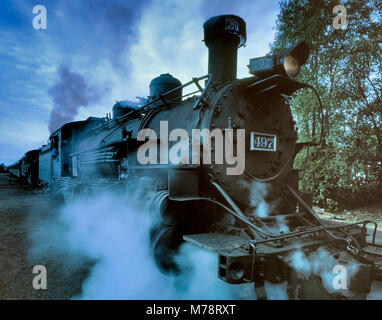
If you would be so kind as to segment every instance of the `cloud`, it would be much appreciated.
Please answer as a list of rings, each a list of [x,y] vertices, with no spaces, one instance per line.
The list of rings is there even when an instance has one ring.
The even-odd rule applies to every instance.
[[[129,65],[125,59],[125,56],[129,46],[134,42],[138,23],[143,10],[151,0],[119,0],[107,1],[103,0],[85,1],[72,1],[59,1],[53,10],[53,18],[49,29],[54,30],[54,34],[50,35],[56,40],[57,45],[65,52],[71,52],[73,56],[86,56],[89,64],[96,64],[106,57],[110,61],[116,72],[127,75]]]

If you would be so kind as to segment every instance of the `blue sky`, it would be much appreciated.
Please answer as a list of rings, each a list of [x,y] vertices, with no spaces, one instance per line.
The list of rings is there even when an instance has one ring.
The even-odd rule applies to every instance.
[[[74,120],[84,119],[91,115],[103,116],[110,111],[115,101],[148,95],[148,85],[151,79],[162,73],[169,72],[185,83],[193,76],[204,75],[207,71],[207,49],[203,42],[203,22],[211,16],[219,14],[236,14],[244,18],[247,24],[247,46],[239,50],[238,77],[248,76],[247,66],[249,58],[264,55],[269,51],[269,44],[274,40],[275,22],[279,9],[278,0],[102,0],[2,0],[0,15],[0,161],[9,164],[20,158],[26,151],[40,147],[48,140],[50,115],[53,107],[72,112],[68,117]],[[31,12],[35,5],[44,5],[47,10],[47,29],[35,30],[31,24],[35,15]],[[77,88],[81,95],[67,95],[65,89],[68,85]]]

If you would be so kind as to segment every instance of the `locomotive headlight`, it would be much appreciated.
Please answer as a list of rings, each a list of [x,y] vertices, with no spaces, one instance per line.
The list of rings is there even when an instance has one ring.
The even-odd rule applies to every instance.
[[[254,75],[258,77],[262,78],[276,74],[282,74],[286,75],[291,78],[297,77],[300,71],[302,65],[306,62],[309,55],[309,48],[306,42],[299,42],[291,47],[283,50],[279,53],[274,55],[257,58],[250,59],[249,68],[249,72]]]
[[[297,59],[294,57],[290,55],[288,55],[288,56],[284,58],[283,65],[285,72],[289,77],[294,78],[299,74],[300,70],[300,65]]]

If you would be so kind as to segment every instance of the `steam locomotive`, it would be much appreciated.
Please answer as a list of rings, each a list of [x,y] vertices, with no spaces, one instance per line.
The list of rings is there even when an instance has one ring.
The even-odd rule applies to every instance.
[[[204,40],[209,52],[207,75],[193,79],[184,84],[169,74],[163,74],[151,81],[149,97],[139,105],[126,101],[118,101],[113,108],[113,116],[102,118],[91,117],[84,121],[78,121],[65,124],[50,136],[48,145],[26,154],[22,161],[9,168],[19,175],[28,176],[31,182],[49,185],[53,194],[83,194],[114,186],[125,188],[141,183],[142,177],[149,177],[153,182],[147,189],[153,192],[150,207],[160,219],[151,232],[152,251],[159,268],[164,272],[178,272],[174,258],[180,245],[185,241],[218,254],[217,277],[230,284],[253,283],[257,299],[267,299],[264,282],[279,283],[287,282],[288,297],[292,299],[344,298],[344,290],[330,291],[316,273],[302,278],[287,258],[294,252],[300,251],[307,257],[322,248],[341,265],[356,265],[357,270],[349,280],[347,294],[357,298],[364,298],[370,290],[371,281],[381,276],[379,258],[380,247],[375,242],[375,230],[372,244],[366,241],[368,221],[350,224],[344,224],[325,221],[318,217],[308,200],[298,190],[298,171],[292,168],[296,153],[311,142],[297,144],[297,130],[288,100],[296,91],[311,87],[294,79],[309,56],[309,46],[303,41],[276,54],[252,59],[248,66],[251,77],[237,80],[237,50],[246,43],[246,25],[244,20],[235,15],[223,15],[210,18],[204,24]],[[199,140],[203,153],[195,147],[195,133],[210,133]],[[253,200],[260,197],[267,204],[266,214],[259,214],[260,202]],[[219,154],[223,149],[228,158],[237,162],[223,161]],[[283,230],[277,227],[281,220],[284,226]],[[183,95],[184,89],[192,92]],[[238,150],[235,157],[231,150]]]

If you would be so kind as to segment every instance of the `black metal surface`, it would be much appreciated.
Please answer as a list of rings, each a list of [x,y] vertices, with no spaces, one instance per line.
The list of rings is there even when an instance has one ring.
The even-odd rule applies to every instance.
[[[212,76],[214,81],[220,81],[225,82],[235,80],[237,73],[237,51],[238,47],[244,45],[246,40],[246,26],[244,20],[237,16],[231,15],[222,15],[220,16],[212,17],[204,23],[204,41],[209,50],[208,67],[208,71]]]
[[[290,95],[299,89],[307,87],[307,85],[282,75],[277,74],[269,77],[265,79],[260,80],[248,86],[245,90],[246,94],[250,96],[257,96],[266,95],[266,94],[270,96],[282,93],[283,94]]]
[[[181,83],[178,79],[174,78],[171,74],[167,73],[168,74],[162,74],[158,77],[155,78],[151,81],[149,86],[150,90],[150,98],[152,99],[159,98],[164,99],[163,94],[178,87],[178,89],[166,97],[166,103],[172,103],[172,104],[181,102],[182,96],[182,92]]]

